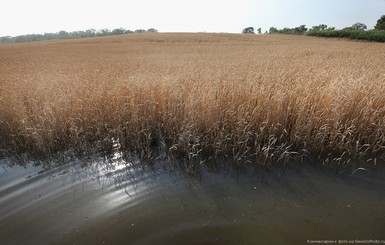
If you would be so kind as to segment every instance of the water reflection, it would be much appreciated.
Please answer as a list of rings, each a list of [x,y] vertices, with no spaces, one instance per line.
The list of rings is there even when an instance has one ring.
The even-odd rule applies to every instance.
[[[286,169],[266,169],[251,167],[235,170],[224,164],[214,169],[204,169],[196,176],[186,175],[182,165],[162,160],[151,166],[141,165],[138,160],[129,161],[123,157],[123,153],[114,153],[113,161],[104,161],[97,159],[76,162],[60,167],[45,171],[39,168],[26,168],[23,176],[20,169],[3,168],[0,177],[7,180],[1,182],[0,195],[0,236],[5,244],[31,243],[90,244],[99,243],[124,244],[171,244],[188,243],[247,244],[251,243],[290,244],[304,244],[309,239],[384,239],[385,217],[384,207],[385,195],[385,175],[371,173],[360,176],[343,175],[328,171],[320,171],[312,168]]]

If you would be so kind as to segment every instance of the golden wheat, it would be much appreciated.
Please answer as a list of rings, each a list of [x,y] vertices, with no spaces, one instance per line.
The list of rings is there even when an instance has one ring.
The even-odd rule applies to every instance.
[[[229,159],[238,165],[250,161],[266,164],[304,158],[325,163],[346,163],[350,161],[365,161],[375,164],[385,159],[385,48],[384,44],[321,39],[306,37],[263,35],[193,34],[136,34],[127,36],[60,41],[54,41],[0,46],[0,136],[3,140],[0,147],[7,156],[16,156],[27,152],[29,157],[47,158],[66,151],[83,154],[98,152],[108,154],[116,140],[121,150],[150,163],[159,155],[182,159],[194,166],[208,160]]]

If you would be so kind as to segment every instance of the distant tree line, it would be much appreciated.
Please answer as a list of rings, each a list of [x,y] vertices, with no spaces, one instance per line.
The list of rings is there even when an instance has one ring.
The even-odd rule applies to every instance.
[[[367,30],[367,26],[365,24],[358,22],[349,27],[346,27],[337,31],[335,27],[329,27],[325,24],[321,24],[313,27],[309,29],[305,25],[301,25],[297,27],[293,28],[287,28],[279,29],[274,27],[270,27],[269,31],[264,34],[282,34],[299,35],[303,35],[325,37],[350,38],[349,39],[363,40],[379,42],[385,42],[385,14],[377,21],[375,28],[371,30]],[[248,27],[243,30],[242,33],[249,34],[254,34],[254,27]],[[258,33],[261,34],[261,28],[258,28]]]
[[[334,38],[345,38],[357,40],[362,40],[378,42],[385,42],[385,15],[378,20],[376,25],[374,29],[368,30],[366,25],[362,23],[358,22],[349,27],[346,27],[340,30],[335,30],[335,28],[331,29],[314,29],[309,31],[305,34],[309,36],[325,37]]]
[[[253,27],[249,27],[245,28],[242,32],[244,34],[255,34],[254,29]],[[261,28],[257,28],[257,30],[258,34],[262,34],[262,30]]]
[[[375,29],[371,30],[349,29],[345,28],[341,30],[333,30],[315,31],[307,32],[306,35],[311,36],[321,37],[334,38],[344,38],[356,40],[362,40],[378,42],[385,42],[385,30],[377,30]]]
[[[269,32],[271,34],[275,33],[286,34],[302,35],[303,34],[308,30],[306,27],[306,25],[301,25],[298,27],[292,28],[288,28],[278,29],[274,27],[270,27]]]
[[[72,32],[60,31],[56,33],[34,34],[30,34],[17,36],[13,37],[9,36],[0,37],[0,43],[11,43],[30,42],[47,40],[62,39],[77,39],[82,38],[99,37],[106,36],[119,35],[135,33],[144,33],[148,32],[152,33],[159,32],[153,28],[147,29],[149,30],[140,29],[133,31],[122,28],[118,28],[113,30],[105,29],[97,30],[93,29],[89,29],[85,31],[74,31]]]

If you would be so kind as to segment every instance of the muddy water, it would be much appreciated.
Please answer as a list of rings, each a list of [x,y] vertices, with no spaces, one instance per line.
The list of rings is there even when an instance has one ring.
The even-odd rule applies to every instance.
[[[0,171],[0,244],[306,244],[311,240],[364,240],[385,239],[385,178],[383,173],[376,172],[358,171],[353,175],[310,169],[272,169],[268,171],[252,167],[236,171],[225,167],[214,170],[205,170],[197,177],[186,176],[183,171],[165,162],[156,165],[156,168],[143,167],[118,160],[112,163],[105,163],[94,160],[88,160],[45,171],[41,167],[11,168],[3,166]]]

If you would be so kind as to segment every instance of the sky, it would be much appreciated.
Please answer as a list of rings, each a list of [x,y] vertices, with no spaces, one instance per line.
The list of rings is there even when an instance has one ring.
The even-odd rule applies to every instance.
[[[112,0],[104,1],[94,0],[2,0],[0,4],[0,36],[14,36],[26,34],[33,34],[54,33],[62,30],[71,31],[94,29],[99,30],[104,28],[113,29],[121,27],[130,30],[154,28],[161,32],[216,32],[239,33],[246,27],[262,28],[263,33],[272,26],[279,28],[288,27],[292,28],[303,24],[309,27],[320,24],[336,27],[338,29],[349,26],[358,22],[362,22],[372,29],[380,17],[385,14],[385,0],[226,0]]]

